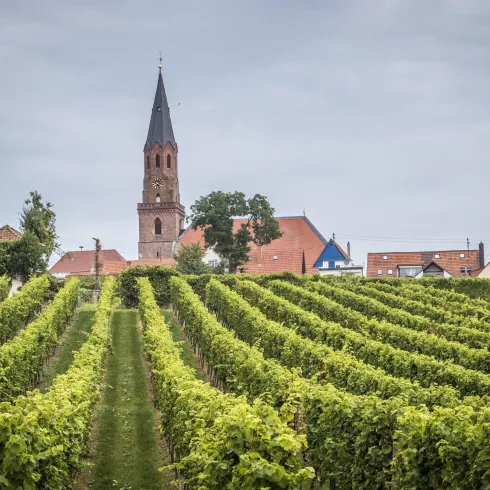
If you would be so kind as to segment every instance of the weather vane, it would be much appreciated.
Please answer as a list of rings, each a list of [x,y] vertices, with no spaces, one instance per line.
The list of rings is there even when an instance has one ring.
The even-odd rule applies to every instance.
[[[159,53],[160,57],[159,55],[159,65],[158,65],[160,72],[162,68],[162,50],[160,50]]]

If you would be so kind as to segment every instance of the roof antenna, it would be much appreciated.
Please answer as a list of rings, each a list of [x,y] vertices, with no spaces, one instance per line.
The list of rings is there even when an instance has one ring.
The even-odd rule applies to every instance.
[[[81,252],[82,251],[83,251],[84,246],[79,246]]]
[[[162,64],[162,50],[160,50],[159,53],[160,57],[159,55],[159,66],[158,64],[159,71],[161,74]]]
[[[332,240],[336,241],[335,240],[335,233],[332,233]]]

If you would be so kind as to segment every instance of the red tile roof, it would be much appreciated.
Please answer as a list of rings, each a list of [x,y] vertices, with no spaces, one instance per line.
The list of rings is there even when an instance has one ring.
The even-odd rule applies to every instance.
[[[250,261],[243,266],[245,273],[255,274],[262,273],[269,273],[289,271],[299,274],[303,274],[303,258],[304,254],[303,249],[272,249],[268,247],[255,247],[257,248],[249,253]]]
[[[380,277],[376,271],[382,270],[382,276],[388,276],[387,270],[391,269],[394,277],[398,276],[398,266],[405,265],[424,266],[434,262],[440,267],[448,272],[454,277],[463,277],[460,268],[467,267],[476,270],[480,268],[479,261],[479,250],[470,250],[468,255],[468,250],[452,250],[450,251],[403,252],[368,253],[367,270],[367,277]],[[434,258],[437,253],[441,258]],[[460,254],[464,254],[464,258],[460,258]],[[387,255],[387,260],[382,258]]]
[[[252,261],[244,268],[252,268],[256,256],[258,247],[262,249],[262,258],[274,256],[274,251],[282,251],[284,260],[280,259],[276,262],[271,259],[266,262],[264,258],[262,267],[257,272],[267,273],[285,270],[293,270],[298,268],[298,257],[304,250],[306,270],[306,273],[313,274],[319,271],[313,268],[314,263],[321,253],[328,242],[305,216],[297,216],[295,217],[282,217],[276,218],[283,235],[269,245],[259,247],[252,243],[248,244],[251,248],[250,254]],[[189,245],[193,243],[198,243],[204,248],[204,239],[202,229],[194,230],[188,228],[182,235],[180,241],[185,245]],[[246,223],[246,219],[234,219],[234,231],[238,230],[241,224]],[[289,251],[287,257],[293,262],[289,266],[284,252]],[[278,268],[279,260],[283,268]]]
[[[9,242],[16,241],[22,238],[23,234],[8,225],[4,225],[4,226],[0,228],[0,242]]]
[[[85,251],[76,251],[68,252],[48,271],[54,274],[90,275],[94,273],[95,250],[89,250]],[[100,259],[103,267],[101,272],[104,273],[105,262],[121,262],[126,265],[126,261],[116,250],[113,249],[109,250],[101,250],[100,255]]]

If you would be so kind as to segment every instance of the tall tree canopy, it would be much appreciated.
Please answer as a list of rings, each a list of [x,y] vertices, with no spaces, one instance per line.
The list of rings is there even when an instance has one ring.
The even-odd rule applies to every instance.
[[[0,274],[6,273],[11,277],[20,276],[24,281],[33,276],[46,271],[48,265],[49,257],[58,246],[55,225],[55,214],[52,208],[52,204],[43,202],[42,196],[36,191],[32,191],[24,204],[20,219],[20,226],[24,236],[20,239],[12,242],[4,242],[0,244]]]
[[[194,244],[186,245],[181,245],[175,254],[174,257],[177,263],[175,267],[176,270],[184,274],[192,274],[199,275],[214,272],[214,268],[202,261],[204,257],[205,252],[198,243]]]
[[[49,202],[43,202],[42,196],[36,190],[29,193],[29,198],[25,200],[20,219],[20,223],[21,229],[24,233],[29,232],[35,235],[44,248],[47,260],[59,245],[56,241],[58,238],[55,225],[56,220],[56,216],[52,208],[54,206]]]
[[[190,219],[193,230],[200,228],[204,231],[205,247],[213,247],[216,252],[227,264],[230,272],[236,272],[237,268],[247,262],[247,255],[250,250],[249,243],[253,242],[260,246],[269,244],[282,235],[279,229],[279,224],[274,217],[274,210],[265,197],[257,193],[251,198],[247,198],[242,192],[227,193],[219,191],[200,198],[192,205]],[[245,218],[246,222],[242,224],[238,230],[234,232],[233,225],[235,217]]]

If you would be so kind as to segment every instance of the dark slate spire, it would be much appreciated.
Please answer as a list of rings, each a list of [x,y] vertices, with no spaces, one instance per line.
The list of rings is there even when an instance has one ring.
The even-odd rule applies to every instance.
[[[151,147],[158,142],[163,148],[167,143],[171,143],[174,148],[177,148],[173,132],[168,104],[161,72],[161,64],[159,67],[160,70],[158,78],[157,88],[154,101],[149,129],[145,147]]]

